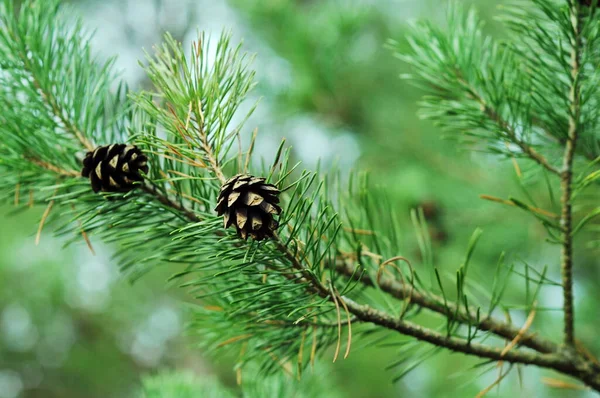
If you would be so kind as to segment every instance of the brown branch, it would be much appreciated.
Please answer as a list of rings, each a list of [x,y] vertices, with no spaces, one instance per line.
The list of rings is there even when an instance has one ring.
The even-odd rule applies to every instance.
[[[499,361],[503,360],[512,363],[529,364],[559,370],[564,373],[573,374],[566,371],[576,372],[570,366],[570,361],[558,353],[542,353],[531,351],[514,350],[504,353],[501,349],[487,346],[460,338],[447,336],[405,320],[399,319],[369,306],[359,304],[347,297],[342,297],[350,313],[360,320],[397,331],[404,335],[411,336],[423,341],[458,352]],[[276,247],[290,263],[292,267],[303,275],[321,297],[328,298],[332,303],[334,299],[331,292],[323,285],[319,279],[302,264],[277,235],[274,239]],[[600,389],[600,375],[598,375],[597,386]],[[520,332],[517,328],[513,338]],[[591,376],[587,374],[592,380]]]
[[[347,297],[344,298],[351,312],[360,320],[382,326],[388,329],[397,331],[405,335],[414,337],[420,340],[428,342],[437,346],[444,347],[454,351],[477,356],[481,358],[487,358],[499,361],[502,360],[512,363],[531,364],[540,366],[553,368],[558,367],[564,368],[568,367],[568,362],[560,355],[555,353],[549,354],[543,354],[531,351],[527,351],[513,350],[508,352],[502,357],[502,350],[498,348],[487,346],[464,339],[443,334],[422,327],[409,321],[399,319],[369,306],[359,304]]]
[[[514,200],[506,200],[489,195],[481,194],[479,197],[484,200],[486,200],[504,204],[510,206],[519,207]],[[539,208],[524,204],[529,211],[533,212],[542,216],[549,217],[557,220],[560,216],[544,209]]]
[[[508,340],[513,340],[519,335],[520,329],[511,324],[489,317],[477,321],[477,314],[472,311],[459,310],[455,304],[433,294],[424,295],[413,288],[400,283],[392,279],[382,278],[379,284],[380,289],[401,301],[410,298],[410,302],[418,306],[440,314],[452,320],[473,325],[483,331],[488,331]],[[541,353],[553,353],[558,351],[558,346],[555,344],[534,334],[523,334],[520,338],[520,344]],[[358,277],[352,263],[343,261],[339,261],[335,268],[338,272],[348,277]],[[375,287],[375,283],[369,275],[364,274],[360,277],[360,281],[366,286]]]
[[[204,149],[210,166],[216,176],[223,185],[227,180],[224,175],[218,161],[217,156],[213,153],[213,149],[208,141],[208,135],[204,128],[205,120],[201,101],[198,101],[196,108],[197,115],[198,127],[203,149]]]
[[[408,321],[402,320],[366,305],[361,305],[346,297],[343,297],[351,313],[364,322],[368,322],[432,344],[439,347],[443,347],[456,352],[499,361],[506,361],[510,363],[529,365],[534,365],[555,370],[565,374],[573,376],[583,381],[595,390],[600,391],[600,370],[590,362],[578,357],[573,357],[559,353],[543,354],[531,351],[515,350],[508,352],[502,357],[502,350],[476,343],[460,338],[447,336],[425,328]]]
[[[172,208],[177,211],[182,213],[189,221],[194,222],[200,222],[201,218],[193,211],[189,209],[182,204],[175,201],[170,196],[159,191],[156,186],[150,183],[146,182],[141,185],[141,189],[145,192],[155,197],[158,201],[164,205]]]
[[[26,157],[27,160],[36,165],[43,168],[55,173],[61,176],[72,177],[80,177],[81,173],[77,171],[73,170],[69,170],[63,169],[48,162],[44,161],[31,157]]]
[[[502,130],[510,141],[518,146],[524,154],[555,175],[560,175],[560,171],[549,163],[545,157],[534,149],[527,143],[523,141],[519,138],[517,133],[511,125],[504,118],[488,105],[484,98],[477,93],[464,79],[460,78],[458,79],[468,92],[468,95],[480,105],[482,112]]]
[[[539,119],[533,117],[531,121],[536,126],[543,130],[547,137],[551,139],[556,143],[564,147],[569,139],[562,137],[557,137],[548,131],[547,127],[542,124]],[[577,150],[579,155],[583,156],[589,160],[594,161],[598,159],[598,155],[590,151],[592,146],[586,146],[584,147],[578,147]]]
[[[89,141],[77,126],[73,123],[64,115],[62,110],[58,103],[57,99],[53,96],[51,90],[44,90],[37,77],[33,71],[34,71],[26,54],[19,51],[19,55],[25,69],[29,71],[35,89],[39,91],[40,95],[44,101],[50,108],[54,116],[60,120],[65,130],[71,134],[89,151],[93,151],[95,148],[93,144]],[[28,46],[21,42],[20,38],[11,33],[14,40],[21,43],[26,49]]]
[[[573,282],[572,275],[573,253],[572,220],[572,188],[573,166],[577,140],[580,111],[580,49],[582,44],[581,31],[580,6],[577,1],[573,1],[570,6],[570,17],[574,33],[571,43],[571,77],[572,81],[569,96],[570,107],[569,112],[569,127],[563,160],[563,168],[561,174],[561,211],[560,224],[563,230],[563,240],[561,252],[561,271],[563,290],[564,324],[564,343],[571,348],[575,347]]]
[[[525,142],[518,138],[516,131],[511,127],[509,123],[502,118],[499,114],[485,103],[481,97],[475,97],[480,102],[483,112],[503,130],[510,140],[514,143],[530,158],[552,173],[560,176],[560,171],[549,163],[547,159],[541,154],[535,150]]]

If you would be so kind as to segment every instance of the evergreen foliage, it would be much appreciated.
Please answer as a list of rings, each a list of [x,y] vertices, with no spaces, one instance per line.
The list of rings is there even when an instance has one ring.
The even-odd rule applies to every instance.
[[[445,31],[429,23],[416,24],[408,40],[411,50],[398,55],[415,69],[410,79],[428,92],[422,103],[422,114],[476,148],[512,158],[526,194],[528,181],[520,165],[526,165],[527,177],[544,176],[549,192],[560,191],[560,198],[548,210],[528,196],[524,199],[485,198],[518,208],[541,222],[548,232],[548,242],[561,246],[562,256],[552,267],[561,267],[565,321],[562,345],[550,331],[532,329],[541,289],[556,284],[546,277],[547,270],[527,265],[524,281],[528,294],[522,306],[529,315],[525,325],[516,325],[497,316],[500,310],[508,310],[503,296],[514,267],[500,258],[493,287],[480,286],[469,266],[482,231],[476,230],[466,248],[463,262],[451,276],[441,270],[434,259],[423,210],[412,212],[421,255],[418,263],[402,252],[396,207],[388,200],[385,187],[374,187],[366,174],[352,173],[346,182],[337,171],[307,171],[290,161],[290,148],[283,142],[269,162],[252,159],[255,133],[244,125],[254,107],[244,114],[241,105],[255,83],[250,58],[225,32],[216,41],[201,34],[190,48],[185,48],[168,34],[142,64],[153,88],[132,94],[115,78],[111,62],[100,64],[94,57],[80,23],[69,26],[58,1],[25,0],[18,6],[11,0],[0,1],[0,196],[20,206],[35,204],[46,206],[38,231],[55,223],[58,232],[76,240],[112,242],[117,248],[116,260],[133,279],[159,265],[182,269],[171,278],[191,296],[194,319],[189,329],[202,337],[200,342],[217,353],[229,350],[239,357],[239,370],[252,363],[268,374],[284,371],[298,377],[331,347],[334,361],[349,355],[355,341],[387,343],[399,351],[400,378],[442,348],[481,358],[481,366],[491,369],[500,361],[514,366],[535,365],[569,375],[600,392],[600,364],[576,344],[572,287],[573,239],[600,211],[580,193],[598,191],[600,149],[598,73],[600,26],[595,8],[582,7],[579,3],[549,0],[516,1],[503,20],[514,36],[506,43],[497,43],[485,36],[475,13],[452,8]],[[214,211],[222,184],[238,172],[261,176],[282,191],[278,232],[265,241],[241,240]],[[95,148],[122,142],[138,146],[148,158],[149,170],[135,191],[94,193],[88,181],[79,175],[84,155]],[[423,323],[423,311],[435,315],[435,324]],[[249,147],[242,147],[242,136],[252,136]],[[152,391],[155,380],[146,385]]]

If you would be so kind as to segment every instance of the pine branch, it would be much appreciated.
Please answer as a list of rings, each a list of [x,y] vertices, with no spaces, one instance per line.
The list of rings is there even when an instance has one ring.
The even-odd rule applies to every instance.
[[[517,133],[507,121],[502,118],[498,112],[488,105],[484,98],[482,97],[460,77],[459,81],[464,84],[470,98],[474,99],[480,105],[482,112],[502,130],[510,141],[518,146],[522,150],[525,155],[540,165],[553,174],[560,176],[560,171],[549,163],[547,159],[543,155],[539,153],[528,144],[519,138]]]
[[[408,299],[411,304],[430,310],[450,319],[475,326],[480,330],[485,331],[489,331],[501,337],[510,341],[516,338],[519,334],[519,328],[507,323],[499,321],[490,317],[479,320],[477,314],[471,311],[467,312],[459,308],[456,304],[442,298],[429,293],[426,295],[420,293],[410,286],[400,283],[390,278],[384,278],[378,284],[379,288],[385,292],[400,300]],[[551,342],[540,337],[535,334],[527,333],[520,338],[520,344],[542,353],[548,354],[557,352],[558,346]],[[336,266],[337,271],[348,277],[357,277],[353,264],[339,259]],[[375,287],[374,281],[366,274],[362,274],[359,279],[365,286]]]
[[[384,327],[429,343],[439,347],[443,347],[452,351],[499,361],[505,361],[516,364],[535,365],[556,370],[579,378],[600,392],[600,368],[592,361],[586,359],[582,356],[570,358],[554,351],[550,353],[540,353],[517,350],[506,351],[502,349],[490,347],[460,338],[443,335],[434,331],[389,315],[366,305],[359,304],[347,297],[342,296],[338,298],[344,301],[351,314],[360,320]],[[278,238],[276,244],[277,248],[282,251],[295,269],[305,274],[315,290],[321,296],[335,301],[335,296],[319,280],[314,277],[290,250]],[[541,343],[538,348],[546,350],[555,347],[550,343]],[[520,335],[520,331],[516,330],[512,338]]]
[[[191,222],[196,223],[201,221],[201,219],[192,209],[188,208],[180,201],[179,202],[170,197],[168,194],[160,192],[158,188],[153,183],[146,182],[141,185],[141,189],[148,194],[154,197],[156,200],[164,205],[169,207],[176,211],[181,213],[185,218]]]
[[[95,147],[82,132],[80,128],[66,116],[65,111],[61,106],[57,98],[53,93],[53,87],[42,83],[42,77],[37,73],[46,73],[43,69],[33,67],[31,59],[36,59],[30,54],[35,54],[35,50],[31,49],[27,42],[23,40],[22,32],[19,31],[20,28],[16,24],[17,28],[9,31],[11,37],[17,45],[17,54],[24,68],[29,74],[34,87],[38,92],[40,96],[50,109],[53,115],[60,120],[65,130],[70,133],[89,151],[93,151]],[[33,6],[24,3],[23,7]],[[18,22],[13,20],[12,23]]]
[[[57,100],[52,93],[52,91],[42,87],[39,80],[35,74],[35,69],[31,68],[31,65],[26,55],[19,53],[25,69],[30,72],[34,86],[35,86],[44,102],[49,106],[54,116],[60,120],[65,130],[73,135],[83,146],[88,151],[93,151],[95,147],[84,135],[79,128],[66,117],[63,110],[59,105]],[[19,39],[15,37],[15,41]],[[28,49],[25,45],[24,49]]]
[[[208,135],[206,131],[205,124],[204,116],[201,104],[197,104],[196,108],[197,118],[199,120],[198,125],[198,133],[200,137],[201,143],[202,148],[206,154],[207,159],[211,169],[222,184],[226,183],[226,179],[222,169],[219,164],[218,159],[211,146],[208,139]]]
[[[105,141],[122,135],[106,136],[98,109],[114,102],[104,99],[85,108],[77,101],[94,91],[88,81],[73,87],[61,68],[46,80],[37,64],[44,65],[45,45],[57,52],[60,66],[72,58],[85,72],[81,76],[101,76],[101,90],[108,98],[109,75],[103,68],[99,73],[88,55],[79,57],[74,48],[44,40],[48,31],[27,30],[28,36],[11,21],[0,26],[0,45],[11,62],[23,67],[24,73],[14,70],[10,80],[0,76],[9,88],[0,87],[2,104],[19,104],[18,97],[24,93],[36,111],[43,110],[45,130],[32,139],[32,119],[21,120],[27,113],[27,102],[1,115],[0,132],[9,144],[0,148],[10,158],[7,164],[16,184],[16,203],[22,182],[34,186],[55,184],[40,231],[54,206],[72,210],[73,218],[60,232],[89,233],[119,245],[116,257],[123,268],[168,263],[186,264],[186,269],[176,276],[195,301],[206,304],[194,327],[218,348],[252,340],[239,364],[260,356],[267,358],[264,368],[278,368],[295,356],[300,371],[307,362],[303,358],[307,333],[312,331],[311,362],[318,347],[336,346],[336,358],[340,351],[343,323],[341,314],[346,313],[348,339],[346,354],[350,351],[353,324],[403,335],[458,353],[517,364],[535,365],[574,376],[600,392],[600,366],[582,352],[560,349],[553,343],[526,331],[533,317],[521,329],[489,317],[481,320],[469,307],[465,284],[468,263],[477,239],[472,239],[457,278],[457,295],[465,307],[417,290],[413,266],[408,283],[390,279],[374,280],[365,274],[358,277],[350,264],[335,264],[337,252],[355,249],[360,260],[365,246],[371,262],[385,268],[398,258],[395,225],[377,210],[367,188],[342,187],[334,192],[334,183],[316,173],[303,172],[293,181],[295,167],[289,167],[290,150],[280,147],[270,168],[262,168],[262,173],[282,186],[280,230],[269,242],[244,241],[222,228],[222,221],[213,211],[220,186],[231,175],[250,167],[249,157],[243,162],[243,150],[231,150],[242,126],[231,127],[240,104],[254,83],[243,54],[223,35],[217,44],[214,59],[207,65],[208,44],[203,35],[187,57],[180,44],[169,36],[144,68],[154,86],[152,92],[130,96],[137,109],[125,118],[121,106],[110,118],[122,122],[108,124],[111,129],[127,126],[136,144],[148,154],[151,169],[137,191],[110,194],[112,201],[91,192],[87,183],[75,172],[77,151],[89,149],[91,140]],[[571,115],[564,170],[559,172],[519,131],[519,122],[527,113],[500,106],[494,99],[500,79],[487,86],[474,69],[462,81],[454,74],[442,92],[452,94],[438,104],[444,117],[461,115],[466,127],[487,131],[484,140],[512,143],[547,170],[562,177],[563,195],[563,273],[568,279],[570,319],[565,309],[567,344],[572,343],[572,269],[571,184],[580,115],[580,28],[577,20],[572,66]],[[470,326],[467,339],[450,326],[446,334],[416,324],[414,307],[430,310],[453,322]],[[382,305],[353,287],[359,284],[380,288],[387,294],[407,302],[400,315],[382,310]],[[471,333],[471,328],[512,341],[508,348],[496,347]],[[474,67],[469,62],[479,58],[476,45],[472,54],[450,53],[449,62]],[[471,32],[477,33],[477,24],[470,21],[468,29],[461,31],[460,45],[471,45]],[[29,61],[25,40],[40,41],[35,53],[39,62]],[[336,214],[351,202],[356,213],[343,218]],[[21,39],[18,46],[1,34],[8,30]],[[24,12],[37,12],[54,22],[52,15],[25,6]],[[55,92],[47,89],[51,83],[60,86]],[[346,194],[359,197],[345,203]],[[13,1],[0,0],[6,9]],[[28,170],[26,180],[20,176],[21,170]],[[451,42],[441,38],[447,51]],[[482,85],[466,87],[469,80]],[[26,15],[23,23],[37,19]],[[30,0],[32,6],[46,3]],[[370,232],[359,238],[357,231]],[[34,75],[33,81],[19,78]]]
[[[600,392],[600,368],[592,362],[586,360],[581,357],[572,358],[559,354],[545,354],[516,350],[508,351],[503,356],[503,350],[493,348],[454,337],[449,337],[423,328],[410,322],[400,320],[364,305],[360,305],[344,297],[350,311],[362,321],[370,322],[429,343],[441,347],[457,352],[498,361],[505,361],[517,364],[534,365],[555,370],[578,378],[594,389]]]
[[[573,166],[578,136],[578,130],[580,114],[580,62],[582,42],[582,25],[580,5],[578,1],[571,1],[570,10],[570,19],[573,31],[571,46],[571,86],[569,94],[570,107],[569,112],[569,127],[563,160],[563,169],[561,175],[561,188],[562,192],[561,201],[562,210],[561,211],[560,224],[563,230],[563,240],[561,254],[561,268],[564,303],[564,341],[567,346],[573,348],[575,344],[574,327],[574,310],[572,266],[573,262],[572,205],[572,188]]]
[[[38,166],[42,168],[57,174],[58,176],[67,177],[80,177],[82,173],[72,170],[67,170],[55,165],[51,164],[51,163],[34,158],[25,156],[27,160],[28,160],[33,164]]]

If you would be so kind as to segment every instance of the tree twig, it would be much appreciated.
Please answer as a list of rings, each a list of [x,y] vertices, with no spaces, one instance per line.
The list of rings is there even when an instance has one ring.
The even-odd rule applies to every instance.
[[[350,313],[361,321],[375,324],[391,330],[397,331],[404,335],[411,336],[422,341],[457,352],[498,361],[506,361],[510,363],[518,363],[528,365],[534,365],[557,370],[563,373],[575,376],[586,382],[591,386],[600,391],[600,373],[594,369],[593,364],[579,357],[575,358],[566,357],[560,353],[541,353],[532,351],[514,350],[504,353],[502,349],[491,347],[456,337],[448,336],[420,326],[411,322],[400,319],[366,305],[359,304],[346,296],[341,297]],[[279,236],[275,236],[274,243],[278,249],[290,263],[292,268],[303,274],[316,292],[322,297],[327,298],[333,302],[334,298],[322,282],[300,262],[288,247],[284,245]]]
[[[504,132],[511,142],[517,145],[522,151],[527,156],[555,175],[560,175],[560,171],[548,162],[548,161],[545,157],[530,146],[530,145],[519,138],[517,133],[509,123],[498,113],[492,108],[488,104],[483,97],[476,92],[465,80],[460,77],[459,78],[460,83],[464,86],[467,91],[469,96],[479,104],[483,113],[492,121],[497,124],[500,129]]]
[[[204,114],[201,101],[196,104],[196,117],[198,125],[199,133],[202,147],[206,154],[210,167],[218,178],[222,185],[227,181],[222,170],[220,166],[217,158],[208,140],[208,134],[205,130],[205,123]]]
[[[194,222],[200,222],[201,219],[195,212],[174,200],[170,196],[159,191],[156,186],[148,182],[146,182],[141,185],[141,189],[145,192],[155,197],[158,201],[164,205],[172,208],[182,213],[189,221]]]
[[[544,354],[530,351],[514,350],[508,352],[502,357],[502,349],[491,347],[456,337],[452,337],[427,329],[408,321],[398,319],[367,305],[360,305],[349,298],[343,297],[351,313],[364,322],[369,322],[388,329],[397,331],[404,335],[411,336],[419,340],[427,342],[439,347],[443,347],[453,351],[482,358],[487,358],[497,361],[504,361],[517,364],[534,365],[555,370],[578,378],[596,390],[600,392],[600,370],[590,362],[580,357],[569,357],[560,353]]]
[[[81,173],[77,171],[73,170],[67,170],[54,165],[48,162],[44,161],[31,157],[26,157],[27,160],[36,165],[55,173],[61,176],[72,177],[80,177]]]
[[[379,288],[394,297],[400,300],[404,300],[409,296],[411,303],[440,314],[453,320],[463,323],[469,323],[476,326],[479,330],[488,331],[508,340],[513,340],[519,335],[520,329],[513,325],[490,317],[481,319],[477,323],[477,314],[472,311],[458,310],[457,305],[432,294],[425,295],[411,288],[392,279],[386,278],[382,278],[379,284]],[[530,333],[523,333],[519,340],[520,344],[541,353],[552,353],[557,352],[558,346],[550,341]],[[340,273],[349,277],[357,277],[353,264],[345,261],[339,261],[336,265],[336,270]],[[364,285],[375,287],[373,280],[369,275],[365,274],[360,276],[360,280]]]
[[[570,7],[570,16],[573,29],[573,36],[571,40],[571,86],[569,94],[569,127],[563,160],[563,168],[561,172],[561,212],[560,223],[563,230],[563,238],[561,254],[561,270],[563,290],[564,324],[564,343],[569,347],[575,348],[574,323],[574,308],[572,270],[573,258],[572,217],[572,187],[573,165],[578,135],[578,128],[580,113],[580,64],[581,30],[580,5],[578,1],[572,1]]]
[[[34,87],[40,94],[45,103],[49,106],[54,116],[60,120],[65,130],[71,134],[89,151],[93,151],[95,148],[93,144],[88,140],[78,127],[67,118],[65,116],[56,98],[52,95],[51,90],[45,90],[40,83],[38,77],[36,76],[26,53],[19,51],[17,51],[25,69],[30,73]],[[13,39],[21,45],[28,51],[30,51],[20,38],[12,34]]]

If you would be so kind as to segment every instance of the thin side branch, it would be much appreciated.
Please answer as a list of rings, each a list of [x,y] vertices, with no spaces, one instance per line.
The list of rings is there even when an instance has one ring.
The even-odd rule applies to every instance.
[[[400,300],[404,300],[409,297],[411,303],[418,306],[440,314],[452,320],[473,325],[483,331],[488,331],[510,341],[516,338],[521,333],[520,329],[511,324],[489,317],[477,321],[477,314],[472,311],[467,312],[461,309],[457,309],[457,305],[451,302],[446,301],[442,298],[431,294],[424,295],[410,287],[388,278],[382,278],[379,284],[381,290]],[[552,342],[531,333],[523,333],[519,339],[520,344],[541,353],[553,353],[558,351],[558,346]],[[340,261],[336,266],[337,271],[348,277],[357,276],[352,263]],[[364,285],[374,287],[374,283],[371,277],[364,273],[359,279]]]
[[[574,307],[572,270],[573,258],[572,217],[572,187],[573,165],[578,135],[578,126],[580,115],[580,69],[581,29],[580,6],[577,1],[571,1],[571,21],[573,29],[573,36],[571,44],[571,85],[569,96],[570,107],[569,112],[569,127],[563,160],[563,168],[561,174],[561,204],[562,208],[560,222],[563,232],[563,240],[561,254],[561,269],[564,303],[564,343],[569,347],[575,347],[574,326]]]
[[[404,335],[410,336],[426,342],[458,352],[479,357],[512,363],[529,364],[559,370],[566,374],[569,369],[573,372],[570,361],[558,353],[542,353],[531,351],[514,350],[505,352],[501,349],[480,344],[460,338],[448,336],[420,326],[411,322],[400,319],[366,305],[359,304],[347,297],[343,296],[338,299],[343,300],[350,313],[361,321],[375,324],[391,330],[397,331]],[[332,294],[313,273],[309,271],[281,240],[277,235],[275,241],[276,248],[290,261],[293,268],[303,274],[315,290],[321,297],[329,298],[333,303],[335,299]],[[517,329],[515,336],[520,333]]]
[[[343,297],[351,313],[364,322],[370,322],[388,329],[395,330],[405,335],[411,336],[423,341],[458,352],[483,358],[487,358],[499,361],[503,360],[512,363],[530,364],[548,368],[558,368],[565,367],[569,364],[560,354],[543,354],[531,351],[514,350],[510,351],[503,355],[502,349],[487,346],[460,338],[449,336],[422,327],[409,321],[399,319],[369,306],[359,304],[347,297]]]
[[[50,163],[31,157],[27,157],[27,160],[34,164],[47,170],[55,173],[61,176],[70,177],[80,177],[81,173],[77,171],[73,170],[69,170],[63,169]]]
[[[200,222],[201,218],[194,212],[186,207],[182,204],[174,200],[168,195],[159,191],[155,186],[147,182],[141,185],[141,189],[145,192],[156,198],[159,202],[183,214],[189,221],[194,222]]]
[[[217,177],[223,185],[226,181],[225,176],[220,166],[217,158],[212,147],[209,142],[208,138],[208,134],[205,129],[205,123],[204,114],[202,108],[202,103],[199,101],[196,107],[196,116],[198,125],[199,133],[201,140],[201,144],[204,151],[207,157],[210,167]]]
[[[550,164],[546,158],[526,143],[517,137],[517,134],[511,126],[499,115],[491,108],[484,103],[482,103],[483,111],[490,119],[497,123],[510,139],[513,142],[530,158],[555,175],[560,175],[559,170]]]
[[[22,61],[25,69],[30,73],[34,87],[37,89],[45,103],[49,106],[54,116],[59,119],[66,131],[71,134],[89,151],[93,151],[95,148],[93,144],[88,140],[78,127],[67,118],[65,116],[55,97],[52,94],[50,90],[45,90],[41,85],[32,68],[26,55],[19,52]]]
[[[49,107],[51,110],[53,115],[60,120],[67,132],[71,134],[89,151],[93,151],[95,148],[93,144],[87,139],[80,129],[65,116],[58,102],[50,89],[44,89],[40,83],[39,79],[36,75],[27,54],[30,51],[28,47],[23,41],[20,36],[9,30],[9,32],[13,40],[25,49],[24,51],[19,50],[17,52],[25,70],[31,75],[33,85],[39,93],[43,100]]]
[[[54,116],[58,118],[61,122],[66,131],[76,137],[79,142],[85,147],[87,151],[94,151],[95,147],[83,134],[76,125],[72,123],[65,117],[57,103],[56,99],[52,95],[51,93],[43,89],[36,78],[32,73],[33,82],[35,86],[39,91],[42,98],[48,104],[51,109]]]
[[[475,90],[470,87],[466,81],[462,80],[461,81],[470,95],[469,96],[479,104],[483,113],[501,129],[511,141],[517,145],[526,156],[535,161],[547,170],[556,175],[560,175],[561,174],[559,170],[549,163],[547,159],[528,144],[519,138],[517,133],[507,121],[492,108],[487,103],[484,98],[479,95]]]
[[[455,337],[450,337],[422,327],[411,322],[402,320],[368,306],[359,304],[346,297],[343,297],[351,313],[364,322],[369,322],[388,329],[397,331],[404,335],[411,336],[419,340],[427,342],[439,347],[443,347],[456,352],[494,360],[527,365],[534,365],[555,370],[578,378],[596,390],[600,392],[600,371],[592,363],[579,358],[570,358],[558,353],[550,354],[543,354],[531,351],[515,350],[509,351],[503,357],[502,350]]]

